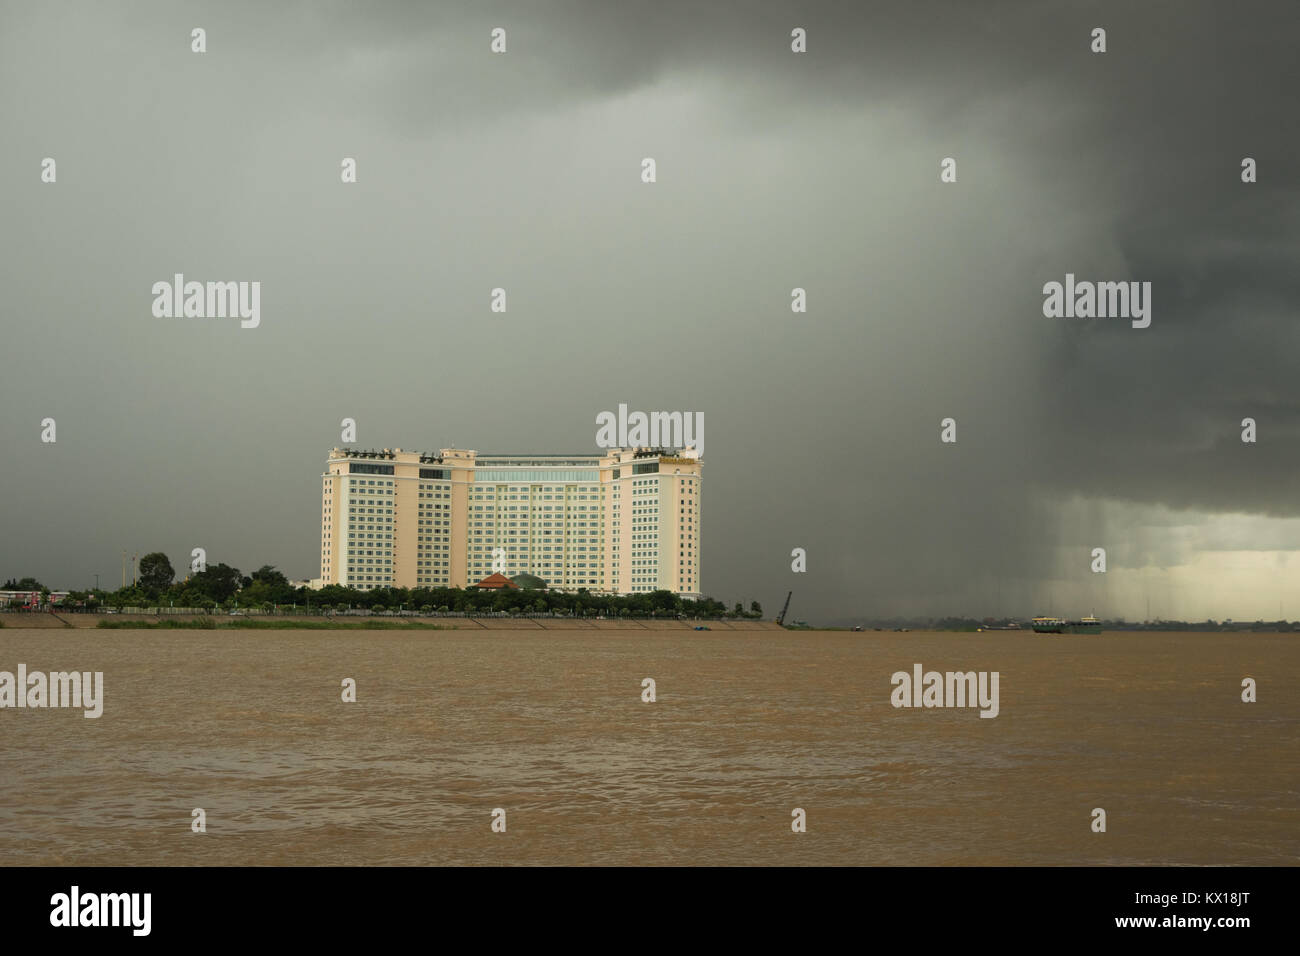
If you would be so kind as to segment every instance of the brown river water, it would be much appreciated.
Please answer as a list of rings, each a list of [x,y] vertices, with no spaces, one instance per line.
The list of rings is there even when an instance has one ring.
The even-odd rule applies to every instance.
[[[80,709],[0,709],[0,851],[6,864],[122,865],[753,864],[801,865],[1234,864],[1296,865],[1300,854],[1300,635],[1112,633],[1051,638],[1022,633],[495,631],[281,631],[33,630],[0,628],[0,671],[103,671],[104,715],[87,720]],[[893,708],[891,674],[927,670],[999,672],[999,714],[990,720],[973,708]],[[1243,677],[1257,680],[1257,703],[1241,702]],[[342,679],[356,680],[357,702],[341,701]],[[205,809],[207,831],[191,832],[192,809]],[[806,811],[807,832],[792,833],[792,809]],[[1093,808],[1106,810],[1106,833],[1092,832]],[[506,810],[506,832],[492,832],[493,808]],[[656,681],[656,702],[641,701],[645,677]]]

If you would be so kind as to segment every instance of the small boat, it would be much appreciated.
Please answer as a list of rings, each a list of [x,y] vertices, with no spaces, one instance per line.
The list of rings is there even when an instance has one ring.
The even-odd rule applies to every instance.
[[[698,625],[693,628],[696,631],[708,631],[712,629],[708,626],[702,625]]]

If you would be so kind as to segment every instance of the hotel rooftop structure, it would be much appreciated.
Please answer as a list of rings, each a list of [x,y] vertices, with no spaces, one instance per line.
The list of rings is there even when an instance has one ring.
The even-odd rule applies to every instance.
[[[603,455],[489,455],[461,449],[442,449],[435,455],[394,449],[355,451],[336,447],[330,452],[322,478],[321,585],[338,584],[360,589],[467,587],[498,571],[510,577],[526,572],[540,578],[551,588],[622,594],[667,590],[686,597],[700,597],[700,539],[702,462],[694,450],[614,449]]]

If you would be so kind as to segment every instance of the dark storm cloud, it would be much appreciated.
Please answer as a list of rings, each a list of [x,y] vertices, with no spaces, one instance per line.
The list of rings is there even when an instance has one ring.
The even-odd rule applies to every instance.
[[[590,448],[595,412],[618,405],[703,410],[709,423],[704,584],[714,595],[774,602],[793,586],[808,617],[873,612],[1023,611],[1078,571],[1077,549],[1100,536],[1122,553],[1124,532],[1097,507],[1063,519],[1076,499],[1285,516],[1299,512],[1300,391],[1296,387],[1296,9],[1294,4],[594,3],[81,5],[75,17],[13,2],[0,7],[5,149],[0,157],[6,337],[4,447],[12,449],[2,574],[36,573],[75,586],[96,569],[110,579],[121,548],[169,550],[175,564],[195,543],[241,567],[270,560],[297,577],[316,575],[315,476],[345,414],[362,422],[362,444],[431,448],[456,442],[489,450]],[[264,326],[254,333],[149,320],[147,287],[183,268],[198,278],[262,279]],[[1043,318],[1041,286],[1065,276],[1153,282],[1153,325]],[[352,193],[337,186],[338,157],[358,155],[361,181]],[[59,445],[31,449],[35,421],[59,417]],[[60,184],[41,188],[32,172],[45,154],[59,158]],[[660,182],[648,193],[635,179],[642,155],[660,159]],[[488,317],[486,289],[510,287],[508,317]],[[789,289],[809,289],[810,314],[790,315]],[[509,54],[488,54],[488,30],[507,28]],[[209,54],[187,52],[191,27],[208,29]],[[809,575],[788,572],[793,546],[809,549]],[[940,418],[958,419],[958,444],[938,443]],[[1260,183],[1240,183],[1241,157],[1259,160]],[[808,29],[808,54],[788,53],[792,27]],[[958,159],[958,183],[937,182],[942,157]],[[1239,421],[1257,418],[1261,442],[1242,445]],[[1089,52],[1092,27],[1107,28],[1108,53]]]

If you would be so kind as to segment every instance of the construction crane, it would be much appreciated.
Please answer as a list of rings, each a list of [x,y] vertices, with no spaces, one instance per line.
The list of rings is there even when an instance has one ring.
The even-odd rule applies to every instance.
[[[789,591],[781,612],[776,619],[776,623],[781,626],[782,626],[788,610],[792,594],[792,591]]]

